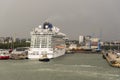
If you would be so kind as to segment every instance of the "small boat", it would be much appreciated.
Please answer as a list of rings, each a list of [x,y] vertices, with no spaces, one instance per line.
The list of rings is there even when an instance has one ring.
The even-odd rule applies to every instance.
[[[9,57],[9,52],[6,50],[0,49],[0,60],[4,60],[9,59],[10,55]]]
[[[51,60],[48,58],[42,58],[44,59],[39,59],[39,61],[48,62]]]
[[[104,60],[105,58],[109,64],[114,67],[119,67],[120,69],[120,53],[116,51],[109,51],[105,52],[106,51],[102,52]]]

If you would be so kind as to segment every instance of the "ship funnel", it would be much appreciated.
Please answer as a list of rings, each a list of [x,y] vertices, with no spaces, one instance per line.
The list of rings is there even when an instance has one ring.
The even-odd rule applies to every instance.
[[[53,26],[51,23],[47,22],[46,21],[43,25],[43,29],[48,29],[52,30]]]

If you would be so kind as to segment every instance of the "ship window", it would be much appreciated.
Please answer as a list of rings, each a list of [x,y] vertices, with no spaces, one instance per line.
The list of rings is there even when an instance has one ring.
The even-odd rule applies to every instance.
[[[31,46],[33,49],[34,45],[34,36],[32,34],[31,39]]]
[[[40,40],[39,35],[36,35],[35,42],[34,48],[35,46],[35,48],[39,48],[40,44]]]
[[[51,48],[51,36],[47,35],[43,36],[41,36],[41,43],[40,41],[41,44],[41,48]]]
[[[31,41],[31,47],[34,48],[51,48],[51,35],[32,35],[31,38],[32,36]]]
[[[41,37],[41,48],[46,48],[47,46],[47,37]]]
[[[39,48],[40,46],[40,40],[39,35],[33,35],[31,41],[31,47],[34,48]]]
[[[48,45],[48,48],[51,48],[51,37],[48,37],[48,43],[47,41]]]

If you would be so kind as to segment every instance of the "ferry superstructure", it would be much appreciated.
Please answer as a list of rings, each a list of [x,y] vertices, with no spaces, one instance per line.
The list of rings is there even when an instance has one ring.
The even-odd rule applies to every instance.
[[[65,34],[60,32],[59,30],[60,29],[54,26],[50,23],[49,22],[45,22],[43,25],[36,28],[31,32],[31,43],[30,50],[28,52],[28,58],[31,59],[48,59],[55,58],[61,56],[65,54],[65,49],[66,47],[64,38],[67,36]]]
[[[111,51],[104,51],[102,52],[104,60],[105,58],[109,64],[114,67],[119,67],[120,69],[120,52],[119,51],[115,51],[109,50]]]

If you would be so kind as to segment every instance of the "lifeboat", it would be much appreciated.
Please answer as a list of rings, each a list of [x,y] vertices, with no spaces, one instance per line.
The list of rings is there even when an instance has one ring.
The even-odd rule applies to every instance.
[[[66,48],[63,46],[56,46],[56,48],[62,49]]]

